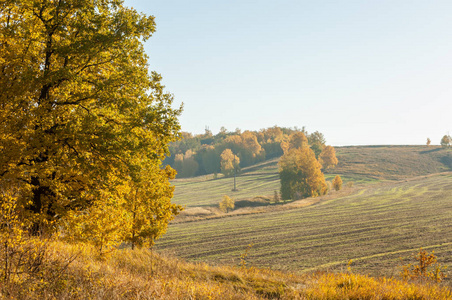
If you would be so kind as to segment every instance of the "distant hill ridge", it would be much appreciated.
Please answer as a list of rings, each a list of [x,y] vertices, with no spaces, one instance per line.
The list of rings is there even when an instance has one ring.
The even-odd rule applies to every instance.
[[[350,146],[336,147],[336,152],[339,162],[336,167],[325,172],[327,174],[340,174],[353,177],[367,177],[375,179],[379,179],[396,180],[408,177],[426,175],[448,171],[452,171],[452,150],[446,149],[439,146],[432,146],[378,145],[369,145],[367,146]],[[264,169],[266,174],[271,170],[277,173],[277,165],[280,158],[274,158],[245,168],[241,171],[243,175],[250,173],[261,173]]]
[[[335,169],[328,172],[352,176],[362,176],[377,179],[382,179],[393,180],[448,171],[452,171],[452,151],[438,146],[350,146],[336,148],[336,153],[339,163]]]

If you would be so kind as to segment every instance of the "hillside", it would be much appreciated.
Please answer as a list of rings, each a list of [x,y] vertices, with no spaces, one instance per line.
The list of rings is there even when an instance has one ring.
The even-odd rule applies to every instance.
[[[193,214],[179,217],[169,227],[168,233],[160,239],[152,250],[122,248],[102,256],[91,246],[80,244],[69,244],[58,241],[41,242],[39,265],[17,275],[0,289],[0,299],[337,299],[451,299],[452,273],[452,172],[437,172],[449,170],[451,151],[435,148],[426,151],[419,147],[351,147],[337,148],[341,162],[337,169],[326,176],[330,178],[337,172],[347,180],[354,180],[355,186],[325,196],[284,203],[271,203],[271,196],[278,187],[277,158],[246,168],[238,180],[241,198],[237,201],[242,206],[229,214],[221,214],[214,208],[222,192],[231,193],[232,179],[201,177],[174,181],[178,195],[176,200],[185,203]],[[448,267],[446,281],[437,285],[424,280],[401,280],[400,274],[402,267],[416,262],[413,257],[421,247],[436,254],[441,265]]]
[[[167,235],[158,241],[153,250],[118,249],[101,257],[91,246],[58,242],[45,242],[44,256],[35,272],[21,274],[0,289],[0,298],[11,299],[354,299],[451,299],[452,253],[452,172],[438,172],[450,170],[451,151],[435,148],[426,151],[421,147],[346,147],[336,149],[342,163],[326,177],[330,179],[337,173],[342,175],[346,182],[352,180],[356,186],[321,197],[276,204],[271,202],[271,196],[278,187],[277,158],[244,169],[238,181],[240,191],[234,194],[243,197],[237,201],[241,206],[229,214],[220,214],[214,207],[223,193],[231,193],[232,178],[200,177],[175,181],[178,204],[184,202],[192,214],[183,216],[170,225]],[[440,263],[448,267],[446,280],[439,285],[421,280],[405,281],[399,275],[404,265],[415,263],[413,256],[421,247],[436,254]]]
[[[398,273],[403,260],[408,258],[421,247],[435,251],[442,263],[451,266],[452,236],[449,229],[452,225],[452,175],[448,173],[435,174],[450,169],[452,152],[437,147],[405,146],[378,146],[374,147],[345,147],[336,149],[341,164],[326,177],[340,174],[346,181],[351,180],[357,183],[354,188],[350,188],[321,197],[280,204],[270,203],[273,190],[278,190],[277,159],[245,170],[238,180],[239,192],[231,192],[232,178],[212,179],[198,178],[176,181],[176,200],[188,206],[187,211],[169,227],[168,233],[157,244],[157,249],[175,254],[191,261],[206,261],[210,263],[237,264],[241,254],[250,242],[254,244],[250,252],[250,265],[297,272],[316,270],[343,270],[348,260],[354,259],[356,271],[368,274],[392,276]],[[233,195],[241,203],[260,205],[259,207],[241,207],[232,213],[225,215],[213,209],[223,194]],[[186,223],[196,219],[200,221]]]
[[[8,285],[0,286],[0,299],[153,299],[222,299],[310,299],[314,300],[329,299],[333,300],[348,299],[390,299],[397,300],[410,299],[443,300],[450,299],[452,291],[439,285],[417,281],[409,282],[383,278],[371,278],[367,276],[354,274],[352,270],[338,274],[319,273],[302,275],[247,267],[211,266],[201,263],[191,263],[144,249],[136,250],[125,249],[117,250],[107,256],[99,257],[91,247],[82,244],[72,245],[59,242],[51,242],[46,245],[46,253],[37,271],[22,275]]]
[[[206,261],[212,263],[228,263],[237,264],[241,254],[250,242],[254,244],[250,254],[250,263],[255,266],[295,271],[303,271],[319,269],[340,271],[350,258],[354,260],[358,271],[375,275],[391,276],[398,273],[399,257],[406,258],[421,247],[435,251],[442,262],[452,266],[451,256],[452,252],[452,217],[450,213],[452,209],[452,174],[425,176],[406,181],[375,185],[358,189],[350,195],[321,199],[317,204],[299,208],[295,207],[284,210],[270,210],[265,213],[255,214],[171,225],[167,234],[157,244],[158,250],[174,253],[178,256],[195,261]]]
[[[339,160],[338,166],[326,173],[326,179],[331,180],[337,173],[343,178],[344,182],[353,181],[355,185],[387,180],[395,180],[452,170],[452,151],[448,151],[436,146],[363,146],[359,147],[336,147],[336,154]],[[233,183],[233,178],[222,178],[214,179],[213,174],[190,178],[172,180],[176,188],[173,201],[188,208],[216,206],[224,194],[232,195],[236,200],[248,200],[259,196],[272,197],[275,191],[279,191],[280,185],[278,171],[278,157],[243,169],[241,174],[237,179],[237,184],[239,191],[232,193]]]
[[[335,149],[339,162],[338,166],[330,172],[336,173],[359,180],[361,178],[371,178],[381,180],[390,180],[408,178],[414,176],[424,175],[448,171],[452,171],[452,151],[447,150],[437,146],[361,146],[357,147],[342,147]]]

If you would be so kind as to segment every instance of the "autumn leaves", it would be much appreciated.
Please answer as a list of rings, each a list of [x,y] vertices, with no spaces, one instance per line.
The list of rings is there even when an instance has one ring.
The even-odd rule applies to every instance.
[[[0,191],[14,196],[13,211],[24,224],[32,223],[31,231],[65,231],[64,236],[93,243],[101,250],[126,240],[133,245],[150,245],[157,237],[165,232],[167,224],[182,208],[172,203],[173,188],[168,181],[176,174],[171,168],[162,168],[161,163],[168,151],[168,143],[177,139],[179,128],[178,117],[181,110],[172,108],[172,95],[164,91],[159,74],[148,70],[147,57],[142,46],[143,40],[149,38],[155,30],[154,17],[148,17],[122,5],[121,1],[70,0],[66,1],[8,1],[0,5],[0,113]],[[1,213],[10,206],[2,205],[12,199],[0,195]]]
[[[321,142],[317,147],[323,148],[317,159],[314,151],[310,146],[306,137],[303,132],[296,132],[290,136],[289,140],[283,145],[284,154],[281,158],[279,164],[280,169],[279,171],[281,182],[281,195],[282,199],[298,199],[306,197],[314,197],[326,194],[329,190],[322,172],[322,168],[327,169],[335,166],[338,162],[336,157],[334,148],[330,146],[324,146]]]

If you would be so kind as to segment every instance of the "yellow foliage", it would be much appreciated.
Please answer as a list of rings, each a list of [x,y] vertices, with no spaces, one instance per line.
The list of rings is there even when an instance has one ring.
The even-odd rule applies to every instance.
[[[314,197],[326,194],[327,192],[327,185],[323,174],[321,171],[321,166],[315,157],[313,150],[307,147],[303,148],[298,148],[290,150],[284,155],[281,158],[279,164],[279,170],[281,181],[281,195],[282,199],[291,199],[310,196]]]
[[[154,18],[145,16],[123,5],[121,1],[96,1],[92,0],[44,1],[25,0],[21,1],[3,1],[0,5],[0,83],[2,89],[0,96],[0,185],[2,190],[13,196],[15,218],[26,223],[27,229],[35,232],[67,228],[65,236],[80,234],[79,239],[93,241],[100,250],[122,240],[137,226],[142,238],[154,239],[164,231],[165,225],[181,208],[168,203],[173,193],[168,180],[175,174],[169,169],[162,169],[161,163],[168,151],[168,143],[177,139],[180,127],[177,119],[181,109],[172,109],[173,96],[164,91],[159,74],[148,71],[147,58],[141,43],[155,31]],[[151,225],[159,228],[148,229]]]
[[[239,167],[240,161],[239,157],[235,155],[234,154],[231,150],[232,149],[225,149],[221,154],[221,169],[222,173],[226,176],[231,176],[237,171]]]
[[[308,140],[304,133],[302,132],[296,132],[289,136],[289,145],[288,150],[294,149],[298,149],[306,148],[310,145],[308,145]]]
[[[447,277],[444,273],[444,270],[448,267],[443,267],[437,262],[437,258],[434,254],[434,250],[430,254],[426,251],[421,248],[418,254],[414,256],[418,264],[414,265],[410,264],[403,267],[401,274],[402,278],[406,279],[423,281],[424,280],[430,280],[436,282],[440,282]]]
[[[442,300],[450,299],[452,295],[451,291],[445,287],[437,285],[426,285],[403,282],[390,278],[373,278],[365,275],[349,274],[342,274],[323,273],[313,276],[304,293],[308,299],[328,299],[332,300],[353,299],[367,299],[371,300],[386,299],[398,300],[413,299],[421,299]]]
[[[233,210],[235,206],[235,202],[233,199],[226,195],[224,195],[222,199],[222,201],[220,201],[219,206],[220,210],[226,213],[230,212],[228,211],[230,210],[228,209]]]
[[[258,141],[256,136],[254,132],[248,131],[244,131],[241,136],[243,147],[252,154],[253,158],[257,156],[261,153],[262,149],[262,148]]]
[[[342,184],[343,184],[341,177],[338,175],[336,175],[332,182],[332,184],[335,190],[338,191],[342,188]]]
[[[322,151],[319,156],[319,161],[325,170],[326,169],[333,168],[338,164],[338,160],[336,156],[334,147],[330,146],[326,146]]]

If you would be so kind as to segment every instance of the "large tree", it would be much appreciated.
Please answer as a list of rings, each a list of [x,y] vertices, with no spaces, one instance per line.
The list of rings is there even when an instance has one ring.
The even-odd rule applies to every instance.
[[[154,18],[145,16],[123,5],[123,0],[31,0],[13,1],[7,0],[0,3],[0,151],[0,190],[20,190],[15,194],[18,213],[24,218],[32,219],[36,229],[42,228],[44,224],[64,220],[67,225],[70,219],[78,225],[82,222],[118,221],[113,228],[131,240],[136,240],[136,235],[126,231],[134,226],[135,233],[154,237],[165,230],[153,230],[148,227],[157,222],[163,227],[181,209],[170,202],[173,190],[168,181],[175,173],[170,169],[161,169],[161,163],[168,151],[167,144],[177,138],[179,129],[177,117],[181,110],[172,108],[172,95],[163,91],[160,74],[148,72],[147,57],[144,52],[142,42],[150,37],[155,30]],[[95,220],[86,216],[97,211],[99,218]],[[106,227],[97,225],[100,231]],[[137,220],[144,223],[138,227]],[[90,228],[85,224],[82,228]]]
[[[314,151],[308,147],[292,149],[282,156],[279,162],[279,171],[281,183],[281,195],[282,199],[297,199],[305,197],[324,195],[327,191],[327,186],[322,172],[321,171],[321,166],[315,157]]]

